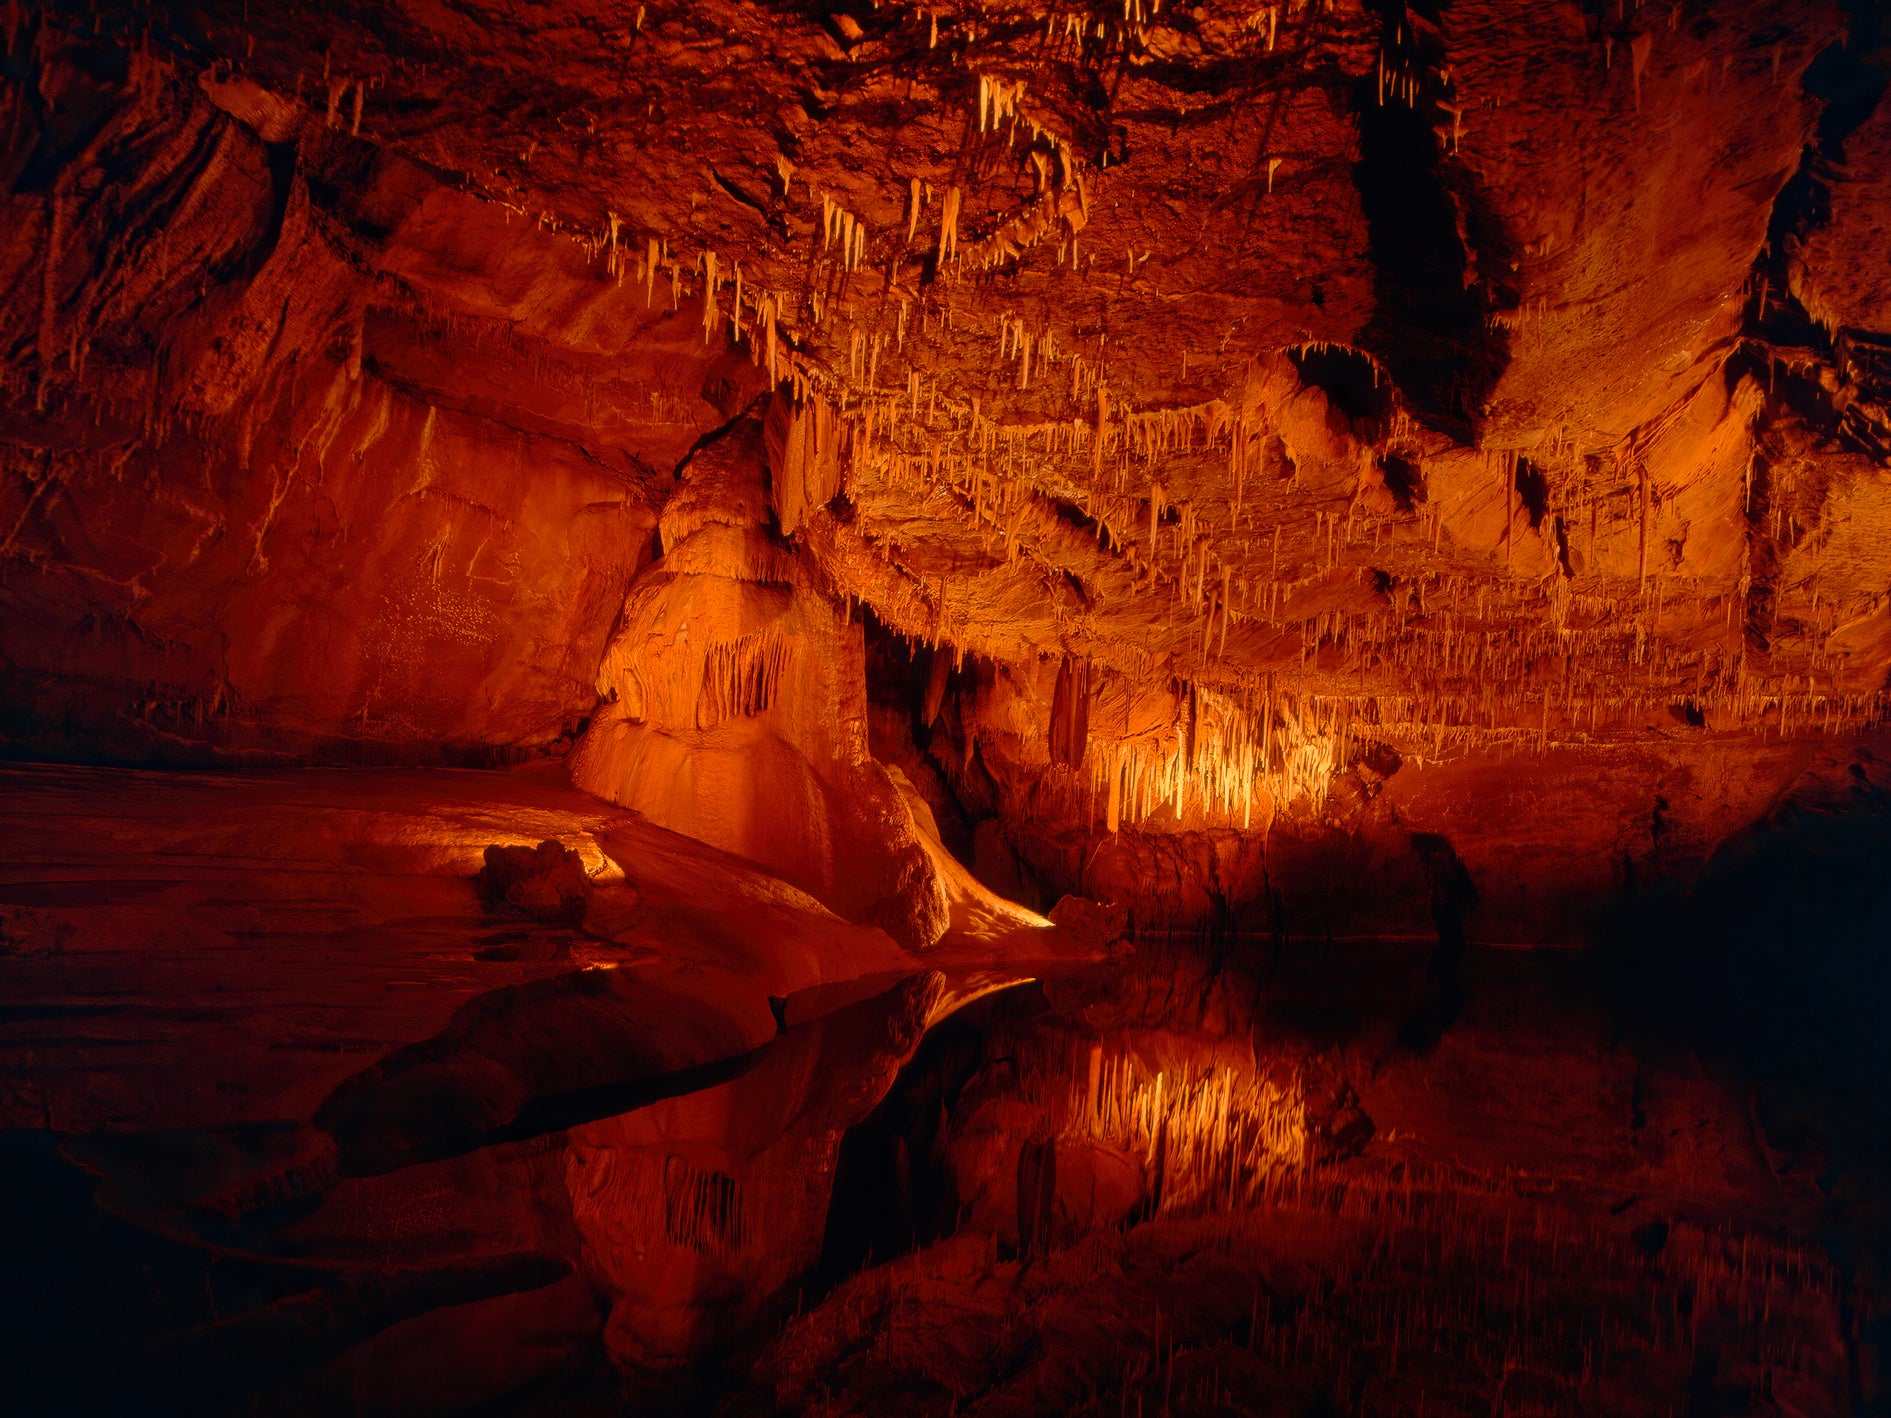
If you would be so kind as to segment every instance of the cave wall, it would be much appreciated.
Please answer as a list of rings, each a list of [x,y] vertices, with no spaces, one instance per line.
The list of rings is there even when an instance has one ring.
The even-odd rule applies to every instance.
[[[0,635],[9,741],[19,748],[110,757],[502,757],[568,737],[592,706],[596,663],[631,576],[648,557],[668,469],[731,399],[721,371],[647,306],[612,281],[560,278],[565,245],[338,129],[292,114],[255,84],[188,73],[117,45],[52,43],[49,33],[9,133],[4,262],[6,613]]]
[[[843,914],[931,941],[946,909],[892,766],[925,803],[942,838],[1003,892],[1045,907],[1064,891],[1118,898],[1141,927],[1351,933],[1429,929],[1414,833],[1446,836],[1480,887],[1484,939],[1565,939],[1594,902],[1692,870],[1808,773],[1807,744],[1869,758],[1891,675],[1891,442],[1885,433],[1884,40],[1871,6],[1723,0],[1694,9],[1324,3],[1049,18],[1008,8],[760,13],[722,4],[627,17],[574,3],[458,12],[18,7],[8,18],[0,300],[0,727],[7,753],[141,761],[502,761],[565,750],[583,787],[769,866]]]

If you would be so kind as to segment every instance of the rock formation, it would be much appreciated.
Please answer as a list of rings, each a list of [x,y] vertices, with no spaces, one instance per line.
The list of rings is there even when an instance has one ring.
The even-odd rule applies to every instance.
[[[40,1393],[125,1402],[170,1337],[170,1399],[221,1369],[215,1402],[406,1411],[447,1354],[485,1352],[438,1401],[472,1407],[583,1370],[608,1389],[792,1411],[893,1411],[917,1395],[994,1412],[1163,1405],[1289,1411],[1427,1411],[1398,1368],[1409,1334],[1471,1355],[1431,1389],[1467,1412],[1579,1393],[1578,1407],[1871,1412],[1878,1251],[1806,1238],[1869,1231],[1839,1176],[1879,1178],[1828,1092],[1803,1130],[1778,1094],[1829,1019],[1835,1070],[1876,1098],[1874,936],[1891,699],[1891,65],[1873,0],[1283,0],[1266,4],[581,0],[345,5],[12,0],[0,25],[0,743],[6,768],[0,1008],[0,1120],[55,1204],[126,1273],[155,1278],[128,1349],[102,1314]],[[1408,1296],[1451,1245],[1454,1294],[1502,1291],[1519,1352],[1490,1356]],[[1565,1224],[1601,1240],[1568,1275],[1611,1299],[1566,1333],[1517,1286],[1560,1265]],[[1312,1241],[1290,1262],[1209,1243],[1215,1218],[1263,1210]],[[1751,1044],[1765,1074],[1732,1112],[1687,1061]],[[1583,994],[1551,964],[1491,965],[1490,946],[1582,947]],[[131,1012],[92,1035],[51,1025],[110,996]],[[1729,1226],[1788,1239],[1734,1276]],[[1569,1219],[1533,1180],[1555,1164],[1585,1179]],[[1787,1287],[1763,1346],[1731,1334]],[[951,1317],[901,1329],[915,1295]],[[688,1387],[734,1354],[741,1378]]]

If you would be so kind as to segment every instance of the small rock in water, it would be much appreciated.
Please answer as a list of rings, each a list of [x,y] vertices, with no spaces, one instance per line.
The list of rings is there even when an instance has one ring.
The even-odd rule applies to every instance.
[[[546,840],[535,848],[518,845],[492,845],[485,850],[485,865],[473,878],[482,899],[491,907],[510,906],[539,921],[580,924],[594,889],[578,853],[555,840]]]

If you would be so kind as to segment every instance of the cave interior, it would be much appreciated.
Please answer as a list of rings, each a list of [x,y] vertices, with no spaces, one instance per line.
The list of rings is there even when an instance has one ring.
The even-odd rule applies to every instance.
[[[0,1408],[29,1415],[1117,1415],[1600,1415],[1641,1418],[1891,1414],[1891,276],[1891,16],[1869,0],[542,0],[8,0],[0,26],[0,1058]]]

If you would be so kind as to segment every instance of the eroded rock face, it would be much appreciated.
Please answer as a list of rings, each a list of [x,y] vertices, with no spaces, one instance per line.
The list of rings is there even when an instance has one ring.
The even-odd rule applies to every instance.
[[[583,717],[604,635],[649,541],[666,467],[717,414],[694,396],[631,373],[595,340],[570,367],[551,368],[513,336],[523,308],[562,330],[581,329],[608,293],[581,283],[550,297],[531,261],[485,263],[505,214],[447,189],[408,161],[308,122],[306,112],[246,81],[221,82],[111,43],[68,43],[43,19],[13,52],[37,53],[11,136],[4,265],[9,501],[4,653],[11,738],[51,749],[196,758],[214,754],[433,756],[545,745]],[[637,386],[639,411],[607,434],[586,414],[584,386],[609,360],[619,387]]]
[[[0,239],[0,685],[8,742],[32,751],[196,760],[248,756],[488,760],[570,745],[585,786],[772,867],[840,912],[924,945],[942,922],[907,809],[868,751],[868,704],[916,699],[884,748],[992,879],[1043,905],[1064,892],[1115,899],[1146,926],[1258,912],[1292,930],[1396,928],[1416,878],[1411,831],[1459,837],[1494,933],[1543,937],[1578,904],[1692,862],[1792,782],[1791,744],[1860,732],[1882,718],[1891,646],[1882,22],[1869,5],[1731,0],[1703,9],[1325,3],[1042,15],[1014,8],[487,7],[475,20],[427,1],[398,12],[21,13],[6,29],[5,239]],[[913,684],[871,682],[894,642]]]

